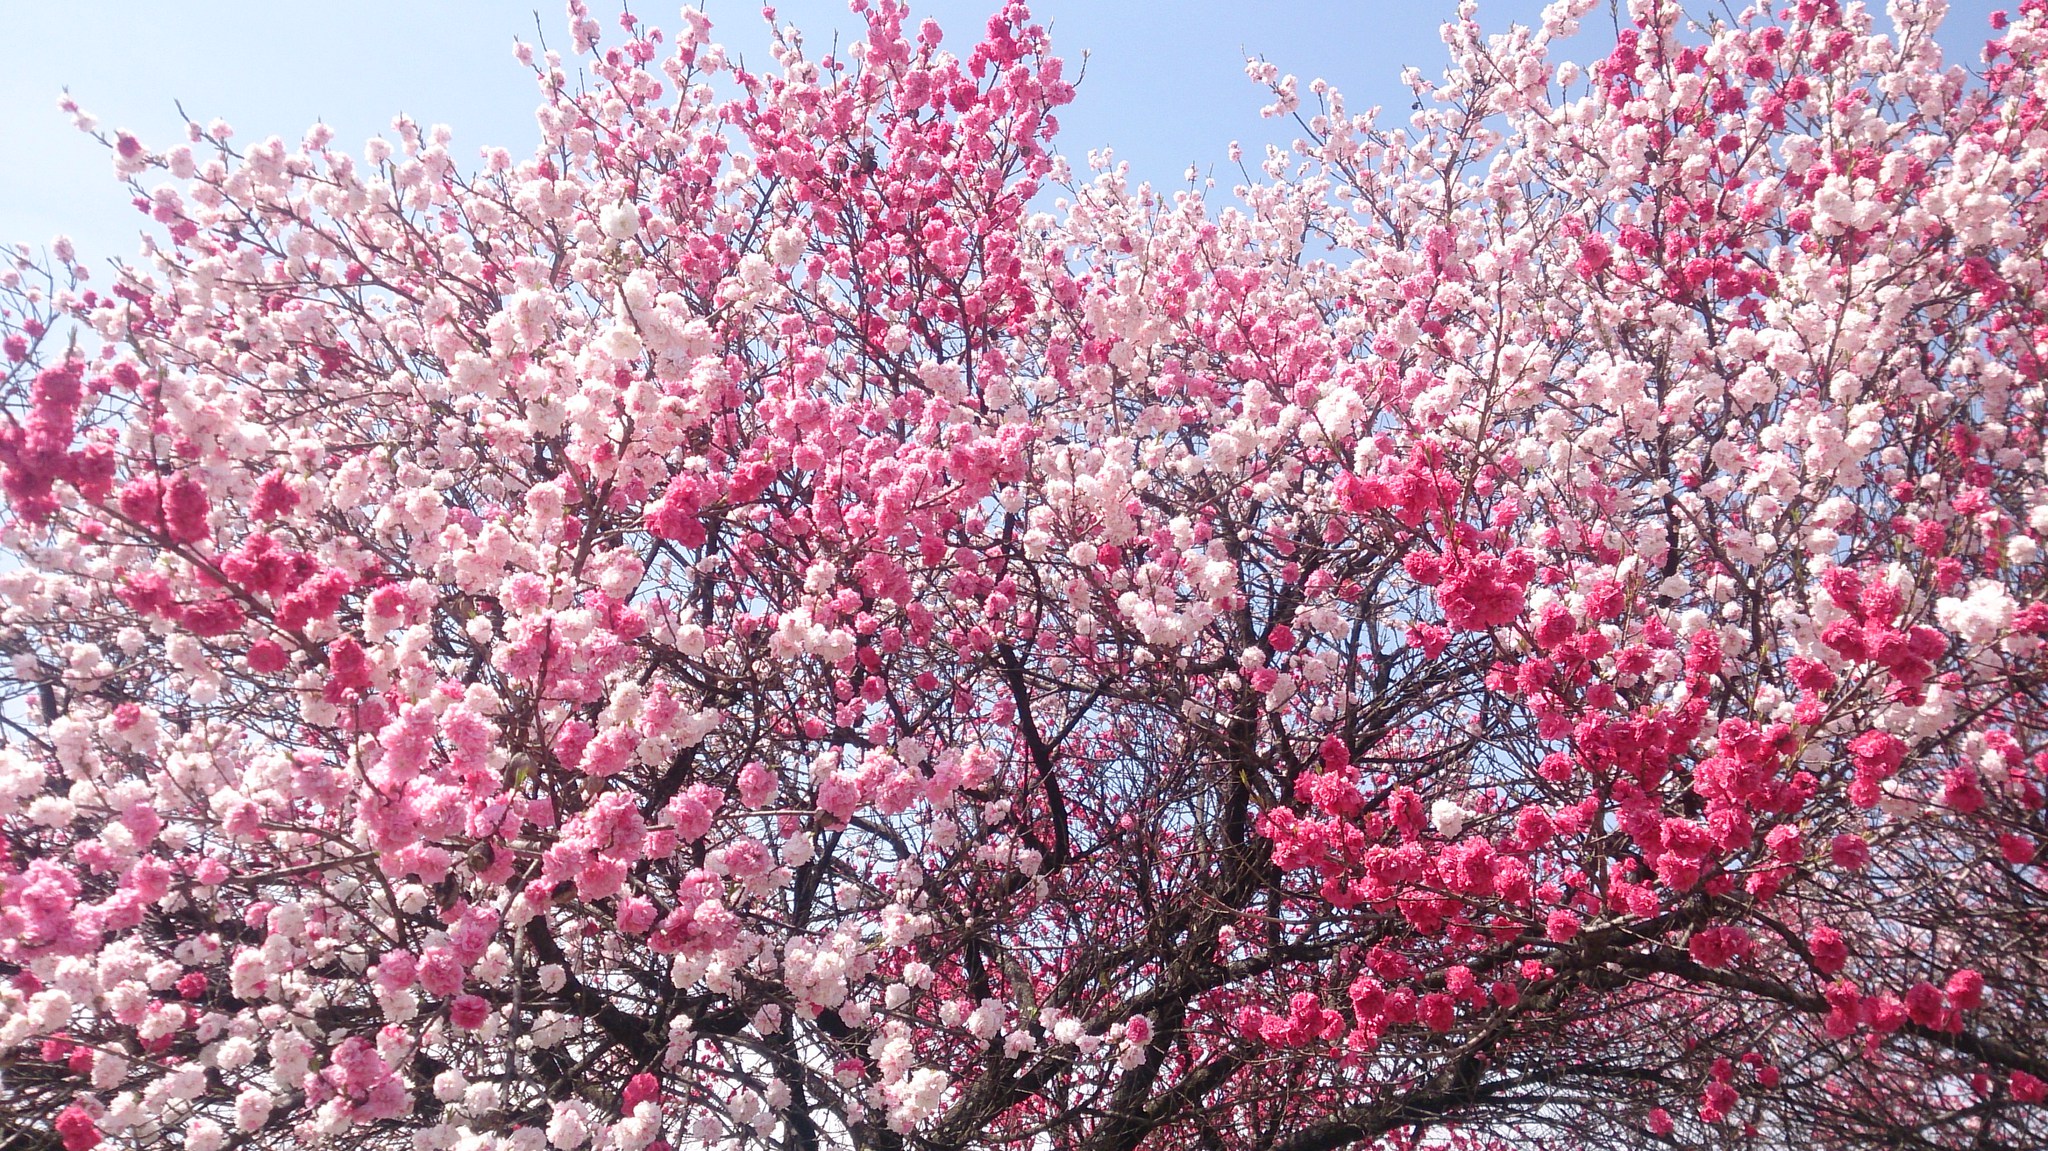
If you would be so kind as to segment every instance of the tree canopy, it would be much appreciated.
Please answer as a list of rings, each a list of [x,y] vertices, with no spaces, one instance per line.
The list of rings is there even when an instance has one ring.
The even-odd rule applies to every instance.
[[[1865,5],[1809,0],[1717,11],[1630,0],[1618,39],[1576,33],[1593,0],[1559,0],[1538,25],[1488,34],[1468,2],[1444,28],[1449,67],[1384,116],[1255,63],[1296,143],[1246,160],[1240,186],[1135,187],[1108,161],[1078,172],[1052,148],[1071,78],[1018,2],[960,56],[895,0],[856,0],[867,36],[826,57],[780,32],[767,70],[738,66],[692,9],[672,32],[571,7],[572,55],[525,52],[543,96],[539,153],[459,164],[444,132],[404,121],[360,154],[200,127],[169,145],[101,134],[149,225],[146,257],[94,278],[74,251],[20,252],[0,278],[0,726],[0,1120],[22,1146],[530,1151],[1456,1147],[1968,1148],[2048,1145],[2048,893],[2044,268],[2048,213],[2048,4],[2025,0],[1970,69],[1943,54],[1940,0],[1895,0],[1886,32]]]

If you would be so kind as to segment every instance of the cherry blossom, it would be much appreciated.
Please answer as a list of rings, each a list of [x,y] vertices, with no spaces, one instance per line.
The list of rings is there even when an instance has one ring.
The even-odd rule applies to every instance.
[[[1610,38],[1585,0],[1558,0],[1537,25],[1490,32],[1468,1],[1444,27],[1447,69],[1409,72],[1410,112],[1353,111],[1333,86],[1250,66],[1298,140],[1246,160],[1241,185],[1136,186],[1108,152],[1077,165],[1052,147],[1074,80],[1021,3],[1006,4],[964,51],[894,0],[857,0],[865,37],[823,54],[784,27],[760,68],[739,63],[692,8],[672,31],[570,5],[568,52],[519,48],[541,91],[539,151],[465,159],[450,130],[405,119],[352,155],[324,130],[242,144],[219,122],[167,143],[97,130],[148,227],[140,259],[91,275],[66,243],[0,272],[0,653],[0,1118],[56,1147],[498,1149],[1585,1146],[1970,1147],[2048,1144],[2041,852],[2048,767],[2048,479],[2043,473],[2048,3],[2025,0],[1965,64],[1939,0],[1702,10],[1631,0]]]

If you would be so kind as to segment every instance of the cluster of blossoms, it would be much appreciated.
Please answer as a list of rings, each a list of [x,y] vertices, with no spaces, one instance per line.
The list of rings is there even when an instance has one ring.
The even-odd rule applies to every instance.
[[[1693,21],[1671,0],[1630,0],[1627,26],[1590,67],[1552,58],[1595,2],[1558,0],[1537,26],[1488,37],[1468,2],[1444,29],[1452,64],[1396,127],[1259,62],[1250,71],[1303,133],[1232,190],[1135,188],[1106,153],[1078,174],[1049,147],[1072,87],[1021,3],[1006,5],[963,57],[895,0],[857,0],[867,36],[823,58],[782,29],[767,72],[736,65],[688,8],[672,38],[628,15],[612,37],[572,2],[574,61],[521,48],[543,91],[540,151],[458,165],[448,131],[404,121],[351,157],[325,131],[241,147],[220,123],[168,148],[105,138],[151,227],[141,259],[96,285],[66,245],[0,272],[0,726],[0,1122],[65,1149],[325,1146],[443,1151],[666,1151],[673,1147],[1054,1148],[1602,1145],[1962,1147],[2048,1144],[2048,896],[2048,556],[2048,2],[2025,0],[1970,72],[1941,55],[1942,0],[1894,0],[1886,33],[1863,4],[1796,0]]]

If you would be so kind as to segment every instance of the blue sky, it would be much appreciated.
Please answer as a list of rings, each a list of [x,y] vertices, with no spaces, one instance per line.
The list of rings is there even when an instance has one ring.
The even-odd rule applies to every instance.
[[[295,141],[315,120],[325,120],[350,152],[402,110],[423,124],[449,123],[459,155],[472,158],[483,145],[530,147],[536,90],[509,50],[515,38],[534,39],[537,21],[529,0],[0,0],[0,40],[8,54],[0,89],[0,241],[42,243],[62,231],[95,261],[132,254],[139,223],[101,148],[73,130],[54,102],[64,87],[106,127],[133,130],[154,146],[183,138],[177,105],[202,122],[225,118],[244,143],[276,134]],[[1183,0],[1041,0],[1032,6],[1072,68],[1088,55],[1077,103],[1063,112],[1060,148],[1077,159],[1089,149],[1111,144],[1141,178],[1176,184],[1190,163],[1212,167],[1228,183],[1227,144],[1242,139],[1249,149],[1290,136],[1284,125],[1259,120],[1262,93],[1242,75],[1246,54],[1259,54],[1303,78],[1326,76],[1359,108],[1381,102],[1405,116],[1407,97],[1397,78],[1405,65],[1438,71],[1445,58],[1436,30],[1455,11],[1455,0],[1267,0],[1226,4]],[[766,32],[755,2],[698,0],[729,48],[765,65]],[[814,55],[856,26],[841,0],[793,0],[778,6],[780,19],[803,27]],[[938,18],[952,48],[965,52],[997,0],[913,0],[913,12]],[[1990,11],[2017,0],[1954,0],[1946,42],[1954,59],[1976,62]],[[1491,27],[1535,20],[1543,0],[1481,0],[1481,21]],[[1573,57],[1596,57],[1613,28],[1604,3],[1588,21]],[[551,43],[566,43],[560,7],[546,0],[538,18]],[[676,7],[633,6],[642,18],[673,28]],[[619,0],[592,0],[593,11],[610,21]]]

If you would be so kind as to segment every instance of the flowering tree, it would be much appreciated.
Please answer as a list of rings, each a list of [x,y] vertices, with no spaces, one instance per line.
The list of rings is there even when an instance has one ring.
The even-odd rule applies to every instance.
[[[107,138],[156,238],[102,290],[64,249],[6,273],[0,724],[0,1117],[18,1146],[496,1148],[1270,1148],[1604,1145],[1957,1148],[2048,1144],[2048,899],[2040,857],[2048,770],[2044,264],[2048,233],[2048,4],[2027,0],[1972,74],[1943,60],[1939,0],[1896,1],[1890,35],[1860,6],[1808,0],[1696,22],[1653,0],[1591,68],[1551,60],[1592,0],[1554,4],[1540,27],[1485,37],[1469,4],[1444,31],[1453,62],[1398,128],[1254,64],[1303,136],[1222,204],[1073,174],[1048,148],[1070,87],[1019,3],[963,58],[880,0],[845,57],[813,58],[786,32],[766,73],[735,67],[689,9],[672,43],[628,17],[618,44],[572,5],[578,69],[528,53],[544,94],[541,153],[460,169],[440,128],[341,155],[324,132],[237,149],[221,124],[169,149]]]

